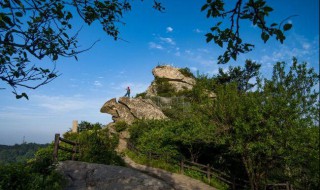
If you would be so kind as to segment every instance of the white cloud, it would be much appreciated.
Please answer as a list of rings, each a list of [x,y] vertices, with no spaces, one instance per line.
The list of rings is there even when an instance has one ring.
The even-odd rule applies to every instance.
[[[163,42],[164,42],[171,45],[175,45],[175,43],[173,39],[172,38],[168,38],[160,37],[159,39]]]
[[[205,32],[197,28],[193,30],[195,33],[202,33]]]
[[[180,55],[181,57],[181,52],[179,51],[177,51],[174,55],[179,57]]]
[[[163,50],[164,49],[163,46],[162,46],[159,44],[153,42],[149,42],[149,48],[152,49],[156,49]]]
[[[287,43],[276,46],[273,49],[273,51],[266,51],[262,53],[264,54],[257,62],[262,64],[262,67],[266,69],[272,69],[274,64],[279,61],[284,61],[288,63],[290,63],[292,59],[292,57],[297,57],[299,62],[306,61],[311,63],[309,64],[319,64],[315,62],[314,63],[314,58],[318,57],[319,48],[318,37],[315,37],[313,41],[309,40],[303,36],[297,35],[298,34],[294,34],[290,36],[288,36]]]
[[[173,32],[173,28],[169,26],[169,27],[166,28],[167,33]]]
[[[85,100],[79,98],[60,96],[53,96],[41,95],[37,95],[33,97],[35,97],[39,107],[45,108],[47,110],[51,112],[58,112],[60,113],[65,112],[69,112],[83,109],[87,107],[87,106],[91,107],[93,106],[88,106],[91,104],[87,104]]]
[[[198,51],[204,53],[209,53],[211,52],[207,49],[203,48],[199,48]]]
[[[303,45],[303,49],[308,50],[309,49],[311,45],[308,43],[303,43],[302,47]]]
[[[100,81],[94,81],[94,86],[101,87],[102,85]]]

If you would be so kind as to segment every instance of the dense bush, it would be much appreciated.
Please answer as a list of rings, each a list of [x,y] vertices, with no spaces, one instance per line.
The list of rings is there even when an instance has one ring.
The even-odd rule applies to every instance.
[[[61,174],[57,173],[54,169],[55,168],[52,164],[52,152],[50,152],[50,157],[48,153],[43,154],[43,152],[37,155],[34,159],[30,160],[27,164],[17,163],[8,164],[4,165],[0,165],[0,189],[3,190],[58,190],[63,189],[64,185],[66,182]],[[42,149],[46,150],[47,148]]]
[[[130,129],[131,141],[144,153],[155,153],[162,156],[162,160],[171,161],[178,157],[183,157],[204,164],[209,164],[231,176],[249,181],[250,188],[256,190],[265,188],[265,184],[289,182],[297,189],[319,189],[319,105],[318,101],[319,95],[318,89],[313,87],[319,83],[319,76],[312,68],[308,68],[306,63],[299,64],[295,58],[289,69],[284,62],[274,64],[273,74],[270,79],[261,78],[259,74],[260,66],[251,61],[247,61],[245,68],[231,68],[226,72],[220,71],[218,75],[211,78],[205,75],[196,77],[197,83],[193,89],[183,94],[184,99],[183,104],[173,103],[163,111],[171,119],[160,121],[141,121],[134,123]],[[161,81],[165,85],[161,86],[166,95],[171,95],[165,82]],[[211,99],[208,95],[212,91],[216,92],[216,97]]]
[[[128,124],[124,121],[117,121],[114,126],[116,131],[117,133],[118,131],[118,133],[123,131],[127,129],[128,128]]]
[[[64,138],[79,143],[79,149],[80,153],[76,155],[76,160],[94,163],[108,164],[115,165],[124,165],[124,163],[120,156],[118,156],[115,150],[118,144],[119,140],[118,136],[112,135],[111,136],[107,128],[101,129],[95,128],[91,129],[87,128],[79,133],[71,133],[69,132],[64,134]],[[59,159],[61,161],[60,152],[63,160],[66,157],[71,160],[71,153],[64,153],[63,151],[59,151]],[[67,146],[66,144],[62,146]]]
[[[101,129],[103,125],[99,123],[92,124],[92,123],[85,121],[81,121],[78,126],[78,132],[80,132],[88,130],[97,129]]]
[[[54,146],[52,142],[51,144],[44,148],[41,148],[36,152],[34,157],[24,164],[20,163],[16,164],[0,165],[0,190],[54,190],[63,189],[65,182],[64,177],[55,171],[55,166],[53,163],[53,152]],[[116,155],[115,149],[119,140],[117,136],[110,136],[110,135],[107,129],[101,129],[101,124],[92,124],[88,122],[80,122],[83,124],[79,133],[74,133],[68,132],[64,134],[64,138],[76,142],[80,143],[79,149],[80,153],[76,157],[77,160],[82,161],[96,163],[116,165],[124,165],[124,163],[120,156]],[[69,160],[72,158],[72,154],[61,150],[58,151],[58,161]],[[61,142],[61,146],[72,148],[71,146]]]
[[[185,67],[186,68],[180,68],[179,71],[186,77],[195,78],[195,77],[192,72],[191,72],[189,68]]]
[[[175,88],[169,83],[168,79],[162,78],[155,78],[156,90],[158,96],[167,97],[171,97],[175,95]]]

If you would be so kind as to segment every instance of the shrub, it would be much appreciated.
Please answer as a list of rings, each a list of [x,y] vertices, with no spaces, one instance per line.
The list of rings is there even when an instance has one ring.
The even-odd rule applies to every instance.
[[[140,98],[145,98],[147,93],[145,92],[141,93],[136,94],[136,97],[134,98],[142,97]]]
[[[175,88],[171,85],[167,79],[161,78],[156,78],[155,80],[156,86],[156,90],[158,95],[160,96],[167,97],[171,97],[175,95]]]
[[[102,128],[102,124],[98,123],[93,124],[89,122],[85,121],[81,121],[79,125],[78,126],[78,132],[80,132],[88,130],[96,129],[100,129]]]
[[[43,160],[33,160],[33,162],[26,164],[17,163],[13,164],[4,165],[0,165],[0,189],[11,190],[58,190],[63,189],[66,181],[64,180],[63,176],[55,171],[50,162],[43,162]]]
[[[179,71],[186,77],[188,77],[195,78],[195,77],[192,72],[191,72],[189,68],[185,67],[186,68],[180,68]]]
[[[118,133],[123,131],[127,129],[128,128],[128,124],[124,121],[118,121],[117,123],[116,121],[114,128],[115,126],[115,129]]]

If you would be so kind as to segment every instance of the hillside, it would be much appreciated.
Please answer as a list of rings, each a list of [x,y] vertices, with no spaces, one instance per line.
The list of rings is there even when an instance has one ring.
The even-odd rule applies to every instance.
[[[25,162],[29,159],[33,158],[35,153],[39,148],[43,148],[48,146],[48,144],[25,143],[24,143],[22,144],[16,144],[11,146],[7,145],[0,145],[0,164],[12,163],[19,162]]]
[[[209,166],[218,173],[225,177],[222,181],[217,178],[208,182],[203,172],[188,170],[187,175],[201,179],[220,189],[227,189],[235,186],[240,189],[263,189],[271,185],[288,183],[296,189],[317,189],[319,173],[319,134],[318,129],[319,121],[318,117],[319,109],[316,104],[320,92],[312,90],[319,80],[319,76],[304,63],[299,63],[294,58],[292,66],[288,67],[286,63],[282,62],[274,65],[272,78],[263,78],[260,74],[260,65],[248,59],[244,67],[231,67],[226,71],[220,69],[218,74],[211,77],[204,75],[193,76],[188,68],[182,69],[164,65],[158,66],[153,69],[154,80],[146,91],[133,98],[120,97],[109,100],[102,107],[100,111],[111,115],[114,122],[107,125],[110,132],[120,137],[120,146],[118,150],[125,150],[121,153],[127,154],[139,164],[158,167],[178,173],[179,164],[181,160],[187,160],[200,165]],[[126,150],[128,141],[130,143],[129,152]],[[237,178],[236,184],[231,182]]]

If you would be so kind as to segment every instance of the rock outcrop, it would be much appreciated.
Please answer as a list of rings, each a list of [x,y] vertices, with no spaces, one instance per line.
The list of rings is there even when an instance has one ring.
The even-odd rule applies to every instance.
[[[102,107],[100,111],[103,113],[107,113],[112,115],[112,118],[114,122],[121,121],[119,120],[124,121],[129,124],[132,124],[135,119],[163,119],[167,118],[163,113],[160,108],[156,105],[150,100],[149,99],[135,98],[131,98],[121,97],[117,103],[116,98],[114,98],[106,102]]]
[[[195,79],[192,77],[187,76],[181,72],[181,69],[173,67],[168,65],[163,65],[165,66],[159,66],[155,68],[152,71],[153,76],[154,74],[155,79],[148,88],[146,92],[146,95],[150,97],[158,95],[157,94],[157,85],[155,80],[158,79],[165,79],[175,90],[177,92],[184,90],[191,90],[196,83]]]
[[[66,177],[68,184],[65,190],[100,190],[104,189],[113,190],[123,190],[127,189],[134,190],[169,190],[173,188],[165,182],[156,178],[149,176],[138,171],[132,169],[119,166],[115,166],[99,164],[81,162],[77,161],[65,161],[59,163],[57,169],[62,175]]]

